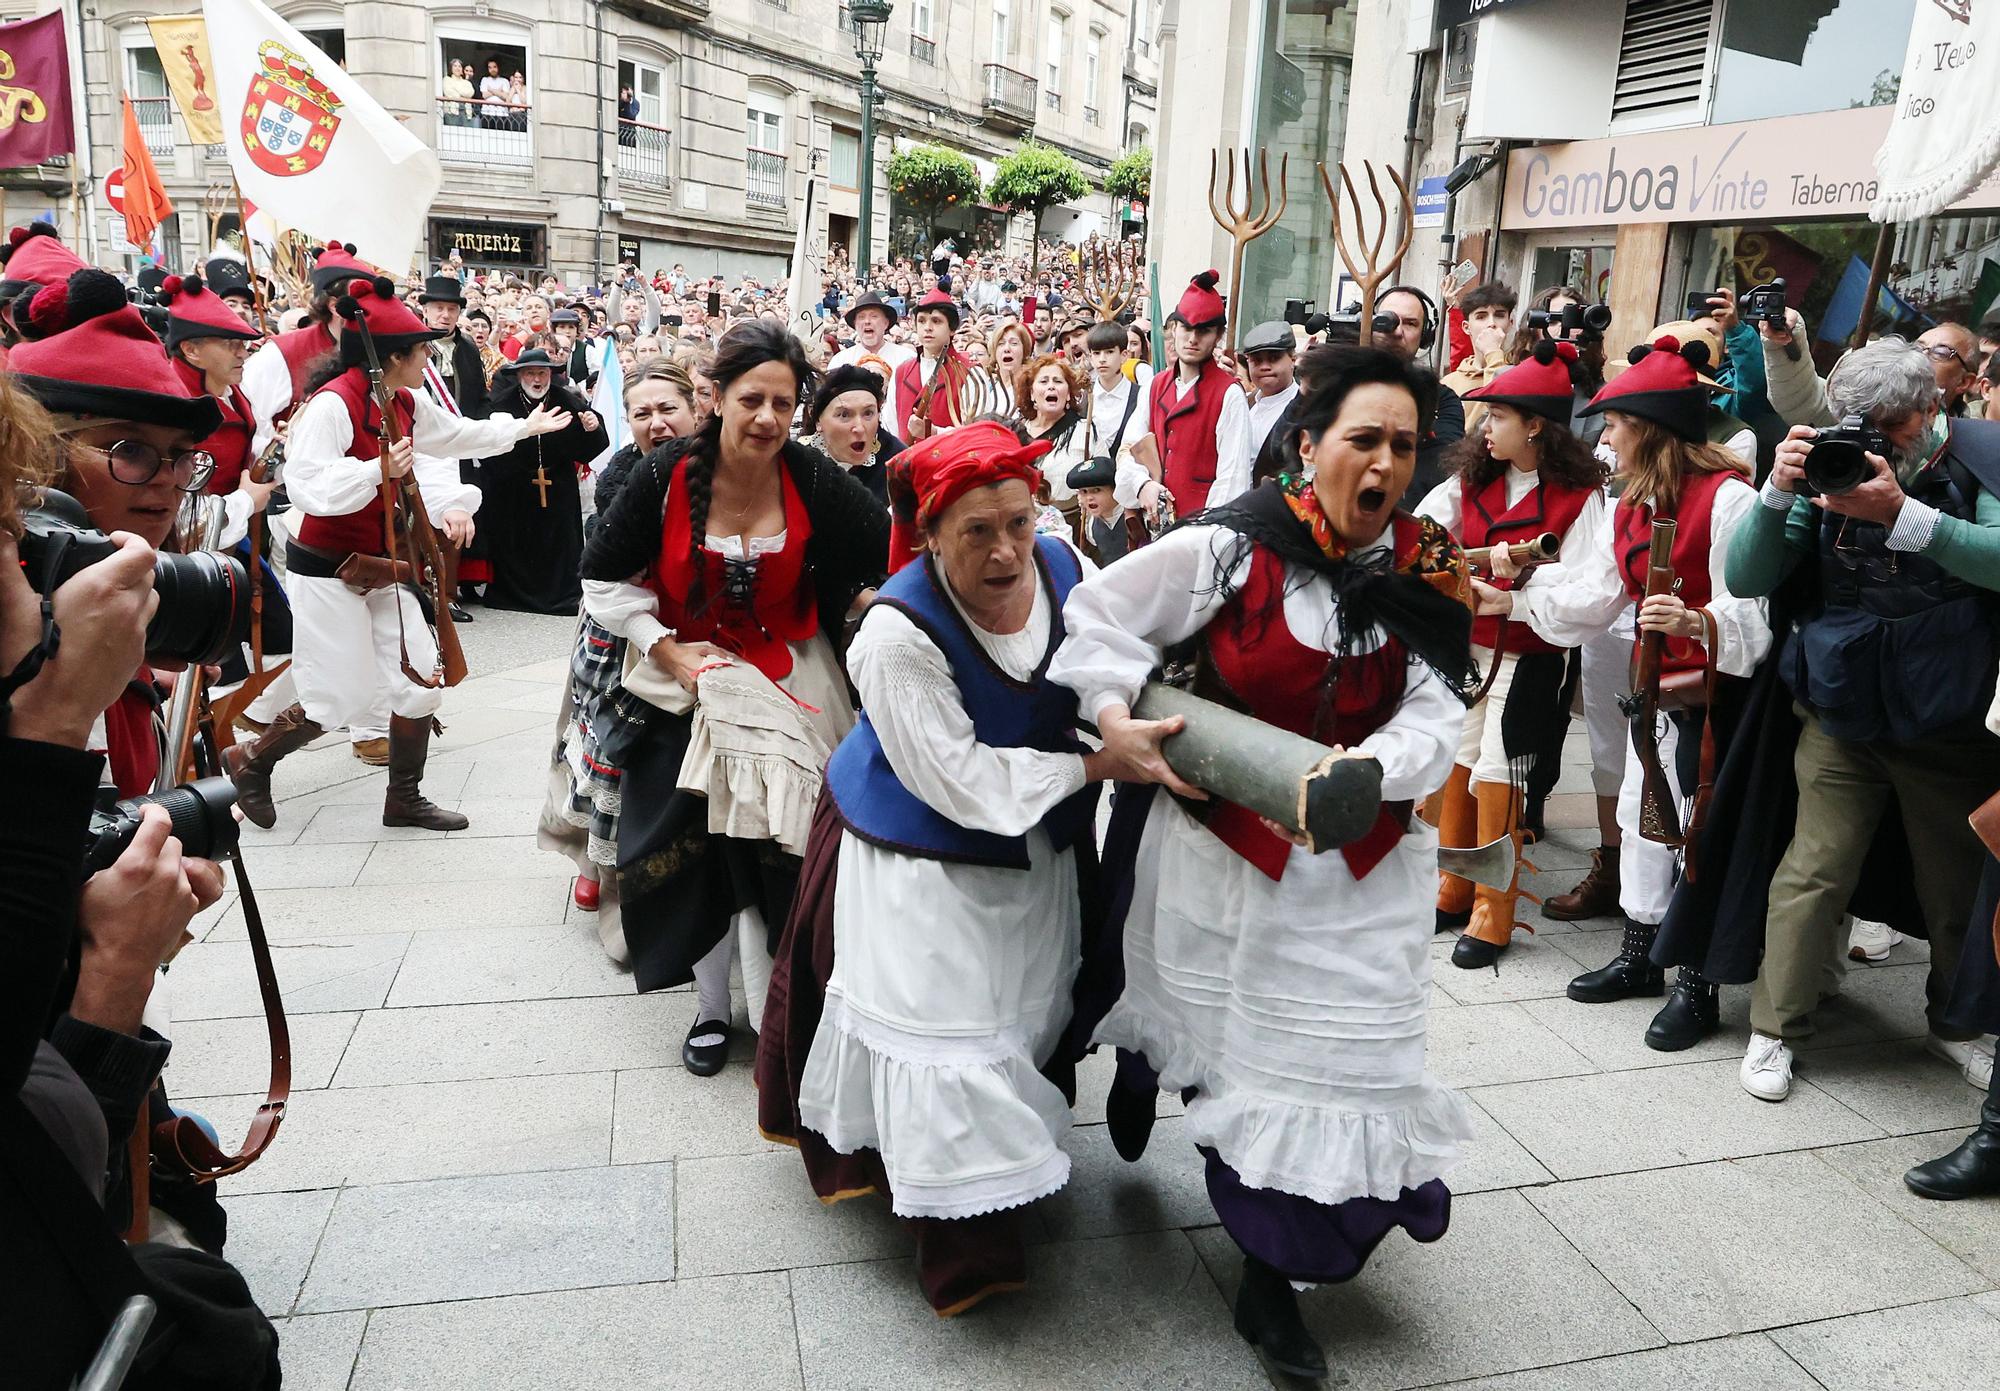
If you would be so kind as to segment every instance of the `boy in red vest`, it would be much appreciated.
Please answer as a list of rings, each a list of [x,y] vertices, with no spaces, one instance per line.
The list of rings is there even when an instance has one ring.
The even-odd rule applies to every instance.
[[[1226,321],[1225,303],[1215,289],[1220,273],[1212,269],[1194,276],[1168,321],[1178,370],[1156,374],[1148,390],[1148,436],[1134,444],[1134,452],[1156,476],[1156,485],[1141,491],[1140,503],[1150,514],[1157,506],[1160,485],[1181,517],[1230,500],[1251,487],[1252,454],[1248,397],[1232,372],[1216,360],[1217,347]]]
[[[978,392],[972,363],[952,346],[960,316],[958,303],[943,289],[933,289],[920,300],[913,315],[919,353],[896,368],[893,380],[898,427],[906,442],[914,443],[935,431],[956,426],[971,417],[967,398]]]
[[[215,469],[206,491],[224,498],[226,520],[220,543],[226,549],[244,538],[251,516],[264,510],[276,484],[250,482],[251,444],[257,432],[257,416],[241,386],[249,348],[259,335],[198,277],[167,276],[158,295],[168,313],[165,341],[172,368],[192,396],[207,395],[215,398],[222,410],[222,426],[199,446],[215,460]]]
[[[442,537],[462,546],[471,540],[480,491],[460,482],[455,459],[505,454],[523,437],[563,430],[572,416],[538,407],[525,419],[497,414],[482,422],[447,414],[421,390],[430,342],[440,336],[398,298],[392,281],[356,279],[334,307],[349,323],[340,340],[336,372],[299,408],[288,433],[285,483],[300,520],[287,548],[288,583],[294,618],[293,669],[300,701],[277,716],[253,744],[232,746],[226,759],[246,817],[263,828],[276,824],[269,777],[278,760],[322,733],[363,718],[379,689],[389,692],[391,712],[384,825],[464,830],[468,819],[425,800],[419,788],[442,688],[426,688],[403,674],[403,662],[419,673],[431,672],[438,656],[424,613],[410,587],[340,570],[352,560],[385,559],[385,519],[378,489],[385,477],[415,474],[427,511]],[[399,438],[382,460],[382,417],[371,390],[356,320],[367,324],[396,407]]]

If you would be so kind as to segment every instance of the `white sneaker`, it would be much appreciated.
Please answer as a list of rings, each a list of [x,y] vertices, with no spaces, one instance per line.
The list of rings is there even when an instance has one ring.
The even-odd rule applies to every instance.
[[[1744,1089],[1757,1098],[1778,1103],[1787,1097],[1791,1085],[1793,1054],[1782,1040],[1753,1033],[1740,1072],[1740,1079]]]
[[[1847,956],[1854,961],[1879,962],[1887,959],[1892,948],[1905,940],[1904,935],[1883,923],[1854,918],[1852,922]]]
[[[1933,1034],[1927,1037],[1925,1050],[1958,1068],[1968,1084],[1982,1091],[1989,1089],[1995,1062],[1995,1037],[1987,1035],[1975,1040],[1961,1042],[1945,1040]]]

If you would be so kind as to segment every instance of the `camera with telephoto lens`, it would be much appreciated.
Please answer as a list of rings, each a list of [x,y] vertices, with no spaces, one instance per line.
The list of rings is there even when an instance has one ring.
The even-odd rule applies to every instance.
[[[1849,492],[1869,479],[1874,473],[1866,454],[1888,458],[1891,448],[1888,438],[1859,415],[1848,415],[1836,425],[1818,430],[1803,465],[1805,482],[1797,491],[1802,495],[1837,495]]]
[[[1786,285],[1783,278],[1776,278],[1767,284],[1757,286],[1746,292],[1739,303],[1738,310],[1740,319],[1754,326],[1768,327],[1771,331],[1780,333],[1788,331]]]
[[[1330,332],[1341,341],[1358,342],[1362,323],[1362,315],[1357,310],[1352,312],[1321,316]],[[1396,315],[1385,311],[1377,311],[1369,321],[1374,336],[1385,336],[1397,332],[1401,322]]]
[[[204,550],[193,554],[156,553],[153,585],[159,601],[146,633],[147,658],[206,665],[216,664],[248,639],[252,614],[247,571],[239,560]],[[39,594],[50,595],[72,576],[118,552],[118,543],[92,527],[83,506],[67,494],[42,488],[22,514],[24,533],[18,544],[20,562],[31,585]]]
[[[1283,320],[1286,324],[1303,328],[1309,337],[1325,333],[1331,321],[1328,315],[1316,313],[1316,302],[1292,298],[1285,301]]]
[[[1608,303],[1587,304],[1572,302],[1565,305],[1561,311],[1531,310],[1527,316],[1527,326],[1534,331],[1551,331],[1550,336],[1566,341],[1580,335],[1601,337],[1611,324],[1612,314]]]
[[[139,829],[143,808],[148,804],[161,806],[171,819],[171,834],[179,840],[184,856],[218,861],[236,853],[240,831],[233,811],[238,795],[231,779],[211,776],[156,793],[123,800],[93,812],[86,835],[85,876],[106,870],[122,856]]]

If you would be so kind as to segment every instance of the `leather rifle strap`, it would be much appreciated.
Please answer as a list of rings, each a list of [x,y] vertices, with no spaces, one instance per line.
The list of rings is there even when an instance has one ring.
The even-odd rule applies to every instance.
[[[1703,684],[1704,702],[1698,759],[1697,785],[1693,792],[1691,807],[1684,834],[1683,877],[1692,884],[1696,878],[1696,850],[1699,833],[1705,826],[1713,796],[1718,757],[1715,737],[1716,701],[1719,683],[1717,660],[1719,629],[1714,615],[1707,608],[1697,608],[1692,611],[1702,624],[1704,653]]]

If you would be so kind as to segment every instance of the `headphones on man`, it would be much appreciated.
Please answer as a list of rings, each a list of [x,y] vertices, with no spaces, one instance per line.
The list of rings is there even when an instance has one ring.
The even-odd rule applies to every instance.
[[[1377,304],[1389,295],[1399,293],[1406,294],[1418,300],[1423,310],[1423,324],[1419,346],[1419,351],[1430,349],[1435,342],[1439,320],[1436,304],[1427,293],[1413,285],[1399,284],[1384,288],[1376,297]]]

